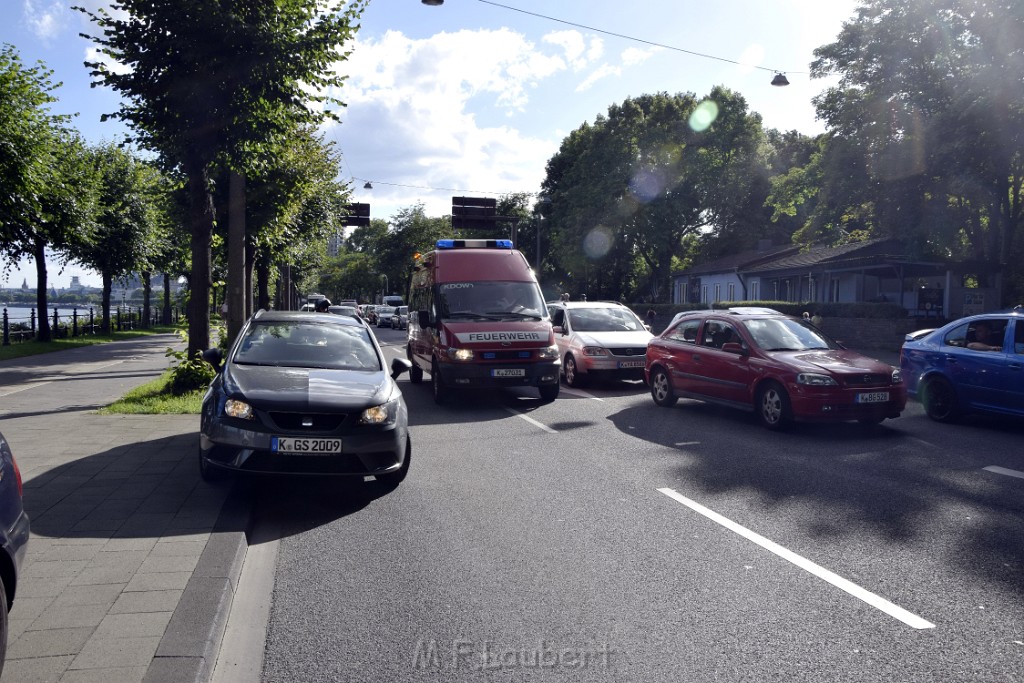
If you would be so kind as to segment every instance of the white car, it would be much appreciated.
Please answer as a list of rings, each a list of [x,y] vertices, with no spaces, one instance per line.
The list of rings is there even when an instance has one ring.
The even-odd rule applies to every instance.
[[[572,302],[560,301],[548,303],[555,338],[562,360],[562,373],[567,384],[572,387],[584,386],[591,378],[599,377],[610,379],[643,379],[647,343],[653,336],[646,325],[631,309],[617,302]]]

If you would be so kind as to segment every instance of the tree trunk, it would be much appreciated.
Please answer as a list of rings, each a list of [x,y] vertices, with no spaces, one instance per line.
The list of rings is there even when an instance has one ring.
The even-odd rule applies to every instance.
[[[142,310],[140,314],[140,327],[147,330],[150,326],[151,300],[152,291],[151,278],[151,274],[149,271],[141,272],[141,276],[143,287],[144,297]]]
[[[104,335],[110,335],[112,331],[111,300],[112,286],[113,278],[106,272],[102,272],[102,291],[101,300],[102,322],[101,330]]]
[[[228,347],[238,335],[246,317],[247,283],[245,224],[245,176],[232,170],[229,175],[228,230],[228,282],[225,295],[228,311],[227,321]]]
[[[262,309],[270,309],[269,276],[270,278],[270,263],[269,256],[265,250],[258,253],[256,260],[256,266],[257,298],[256,307]]]
[[[34,242],[34,255],[37,277],[37,288],[36,292],[38,321],[37,341],[48,342],[52,340],[52,334],[47,313],[47,274],[45,256],[45,241],[37,235]]]
[[[208,169],[194,157],[189,156],[184,163],[188,179],[189,207],[189,217],[191,236],[191,251],[192,261],[188,310],[188,358],[194,358],[198,354],[210,347],[210,292],[212,287],[211,272],[213,226],[215,217],[213,203],[208,184]]]
[[[171,318],[170,275],[165,272],[163,276],[163,286],[164,290],[163,299],[162,325],[171,325]]]

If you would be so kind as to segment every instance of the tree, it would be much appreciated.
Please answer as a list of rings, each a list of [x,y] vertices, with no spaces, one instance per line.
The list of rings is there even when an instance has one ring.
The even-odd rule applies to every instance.
[[[559,263],[576,293],[615,298],[638,295],[637,273],[646,271],[644,289],[651,300],[663,298],[673,259],[685,253],[687,238],[704,232],[749,229],[760,209],[752,181],[764,175],[763,140],[759,116],[748,113],[744,98],[718,86],[700,101],[692,93],[672,95],[662,93],[629,99],[571,134],[548,164],[543,190],[551,202],[552,259]]]
[[[927,4],[908,0],[864,0],[855,20],[847,23],[835,42],[817,49],[811,71],[814,76],[840,74],[840,82],[815,99],[818,115],[828,124],[828,141],[823,150],[821,195],[807,235],[834,234],[848,219],[871,234],[902,237],[918,252],[949,256],[967,253],[977,259],[1004,265],[1015,279],[1024,251],[1021,235],[1024,222],[1024,79],[1024,5],[1010,0],[939,0]]]
[[[86,62],[96,82],[118,91],[127,100],[113,116],[129,124],[139,144],[158,153],[186,176],[189,190],[192,267],[190,279],[189,357],[209,346],[211,255],[214,213],[210,190],[211,170],[216,160],[237,171],[246,172],[254,165],[272,163],[280,142],[297,123],[318,123],[333,115],[330,107],[342,103],[327,93],[344,82],[335,65],[349,56],[338,48],[352,37],[367,0],[353,0],[336,12],[313,0],[278,0],[256,3],[234,0],[213,3],[202,0],[115,0],[110,13],[76,8],[91,18],[103,35],[90,37],[108,57],[127,68],[119,69],[101,62]]]
[[[56,100],[50,93],[56,86],[49,81],[53,73],[41,64],[26,69],[13,46],[4,46],[0,53],[0,150],[0,180],[4,183],[0,196],[0,253],[9,266],[26,256],[34,258],[37,276],[38,341],[50,341],[51,333],[47,313],[47,281],[46,248],[63,255],[68,248],[90,240],[94,198],[92,190],[94,175],[86,160],[84,147],[78,135],[67,126],[68,117],[50,114],[49,105]]]
[[[140,161],[116,145],[106,144],[90,150],[89,155],[99,173],[94,236],[88,243],[79,245],[71,251],[74,259],[100,273],[102,278],[102,292],[103,332],[109,335],[111,316],[111,292],[113,281],[137,271],[149,271],[149,255],[154,227],[155,209],[149,205],[152,197],[148,190],[153,175]]]

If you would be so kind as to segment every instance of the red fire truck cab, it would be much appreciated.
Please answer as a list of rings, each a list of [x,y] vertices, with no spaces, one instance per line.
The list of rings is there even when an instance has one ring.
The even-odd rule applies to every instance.
[[[410,295],[407,355],[413,365],[409,376],[413,383],[422,382],[424,371],[430,374],[435,402],[443,403],[453,389],[524,386],[538,387],[542,401],[553,401],[559,393],[560,360],[544,298],[534,273],[522,253],[513,249],[511,240],[438,240],[435,250],[416,257]]]

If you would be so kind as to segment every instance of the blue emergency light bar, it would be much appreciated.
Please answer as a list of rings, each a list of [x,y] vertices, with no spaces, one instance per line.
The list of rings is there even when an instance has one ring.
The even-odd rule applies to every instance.
[[[436,248],[441,249],[478,248],[512,249],[513,245],[512,241],[507,239],[441,239],[436,242]]]

